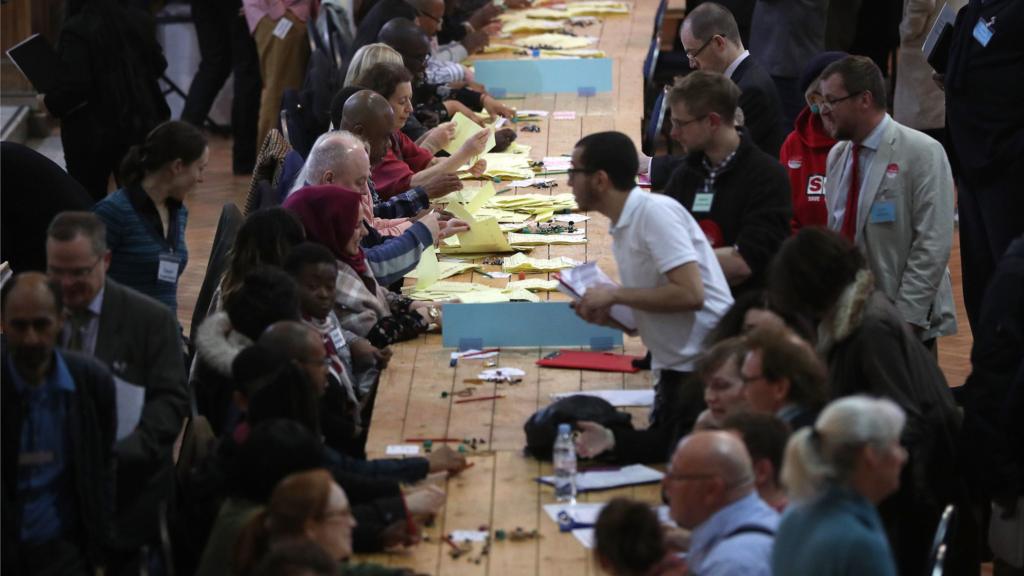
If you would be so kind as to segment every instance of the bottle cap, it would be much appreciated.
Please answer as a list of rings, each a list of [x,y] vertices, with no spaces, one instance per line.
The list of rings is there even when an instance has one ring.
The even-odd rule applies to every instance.
[[[568,434],[571,432],[571,428],[570,424],[566,423],[561,423],[558,427],[558,433],[561,434]]]

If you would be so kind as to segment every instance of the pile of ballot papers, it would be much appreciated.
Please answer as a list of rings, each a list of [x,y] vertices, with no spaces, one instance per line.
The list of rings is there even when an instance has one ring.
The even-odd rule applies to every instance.
[[[529,156],[521,153],[486,153],[479,157],[486,161],[486,168],[483,176],[489,179],[514,180],[528,178],[534,175]],[[475,178],[468,171],[471,165],[465,165],[459,178]]]
[[[597,38],[586,36],[572,36],[564,34],[552,33],[545,33],[525,37],[514,40],[515,44],[522,47],[543,49],[558,50],[586,48],[596,43]]]
[[[578,266],[580,263],[568,257],[559,257],[551,259],[543,259],[530,257],[521,253],[517,253],[503,259],[502,269],[506,272],[515,273],[521,272],[540,273],[553,272]],[[555,286],[557,290],[557,283]]]
[[[488,303],[518,301],[541,302],[540,297],[525,288],[513,287],[498,288],[475,283],[451,281],[439,281],[424,289],[411,288],[406,290],[408,297],[414,300],[431,301],[450,301],[457,300],[462,303]]]

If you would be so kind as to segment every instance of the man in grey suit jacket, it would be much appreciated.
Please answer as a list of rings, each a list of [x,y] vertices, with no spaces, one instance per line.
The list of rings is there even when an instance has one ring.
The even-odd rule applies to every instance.
[[[49,228],[47,238],[47,270],[51,279],[60,283],[64,294],[65,321],[61,342],[66,348],[93,356],[107,365],[117,380],[119,404],[119,427],[115,452],[118,462],[118,541],[128,548],[155,534],[157,504],[169,496],[171,473],[171,450],[188,410],[188,396],[181,338],[177,320],[168,308],[155,300],[104,277],[110,261],[104,224],[92,212],[64,212],[56,216]],[[145,394],[138,423],[130,422],[129,398]]]
[[[941,144],[924,134],[895,122],[887,113],[885,86],[880,70],[869,57],[851,56],[834,63],[823,71],[821,89],[824,100],[821,110],[824,127],[839,142],[830,150],[826,172],[826,197],[829,227],[843,234],[864,252],[879,289],[890,298],[921,340],[931,346],[936,337],[956,333],[955,313],[947,265],[953,240],[953,181],[949,162]]]

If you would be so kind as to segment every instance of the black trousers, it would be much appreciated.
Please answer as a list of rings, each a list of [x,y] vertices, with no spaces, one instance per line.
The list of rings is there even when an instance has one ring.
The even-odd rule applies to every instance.
[[[256,134],[262,84],[256,46],[244,19],[240,14],[241,0],[192,0],[192,15],[196,29],[202,60],[190,86],[181,119],[194,125],[201,127],[213,103],[229,75],[234,72],[234,92],[231,117],[233,140],[233,169],[236,174],[251,173],[256,159]]]
[[[20,562],[20,573],[26,576],[87,576],[92,573],[87,561],[80,547],[69,539],[59,538],[40,544],[20,544],[17,551]]]
[[[966,310],[971,326],[976,329],[980,319],[981,305],[984,293],[998,263],[1011,241],[1024,234],[1024,162],[1018,161],[1015,166],[1006,168],[1001,175],[986,182],[979,182],[977,177],[971,179],[969,169],[962,167],[958,198],[960,246],[964,300]]]
[[[120,164],[131,145],[107,130],[103,119],[95,117],[88,106],[64,119],[61,124],[61,137],[67,172],[87,190],[93,200],[97,202],[105,198],[108,192],[110,176],[114,175],[117,186]]]
[[[663,463],[670,459],[678,441],[692,430],[697,418],[706,406],[703,397],[703,387],[699,379],[693,373],[668,370],[661,370],[655,385],[655,397],[648,428],[640,430],[628,429],[614,429],[616,443],[612,457],[616,460],[624,462],[646,462]]]

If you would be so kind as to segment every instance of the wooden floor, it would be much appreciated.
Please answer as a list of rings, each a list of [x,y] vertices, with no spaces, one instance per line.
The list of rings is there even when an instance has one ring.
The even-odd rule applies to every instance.
[[[448,502],[440,518],[426,532],[430,540],[400,553],[369,557],[382,564],[408,566],[429,574],[551,575],[599,574],[587,551],[569,534],[561,534],[540,508],[554,499],[551,490],[533,481],[551,467],[522,456],[522,424],[534,411],[548,404],[553,393],[584,389],[649,387],[649,373],[628,375],[559,370],[541,370],[533,363],[549,351],[537,349],[516,349],[500,353],[500,366],[522,368],[528,375],[520,385],[482,385],[476,394],[501,393],[505,399],[454,405],[450,394],[465,387],[462,379],[475,376],[483,362],[464,360],[455,368],[449,367],[449,351],[441,348],[439,335],[432,335],[396,346],[394,358],[382,377],[368,444],[370,455],[381,456],[387,446],[415,437],[477,438],[487,441],[469,456],[474,466],[460,476],[447,482]],[[601,37],[599,46],[614,58],[613,92],[586,98],[570,95],[538,96],[510,102],[521,109],[575,110],[576,120],[545,120],[540,133],[519,133],[520,142],[533,146],[533,158],[569,153],[581,135],[613,129],[625,132],[639,142],[642,100],[640,76],[656,4],[655,0],[638,0],[630,16],[604,18],[603,24],[585,33]],[[226,201],[242,205],[249,179],[230,176],[230,142],[216,139],[211,143],[211,160],[204,184],[187,202],[191,214],[187,238],[192,258],[180,284],[179,315],[186,330],[203,275],[220,209]],[[954,245],[950,266],[957,300],[960,334],[940,341],[940,362],[951,385],[961,385],[969,370],[970,332],[963,312],[958,245]],[[454,530],[476,530],[480,528],[539,530],[540,540],[521,542],[494,542],[488,555],[479,558],[480,545],[469,555],[453,561],[439,537]],[[615,273],[606,218],[594,213],[586,226],[588,245],[539,248],[532,255],[542,257],[568,256],[580,260],[597,260],[605,270]],[[655,502],[660,491],[654,485],[583,496],[582,500],[604,501],[620,494]],[[625,352],[641,353],[643,348],[637,339],[626,338]],[[489,284],[505,283],[476,274],[472,281]],[[569,192],[563,175],[552,193]],[[646,426],[646,416],[635,410],[634,425]]]

